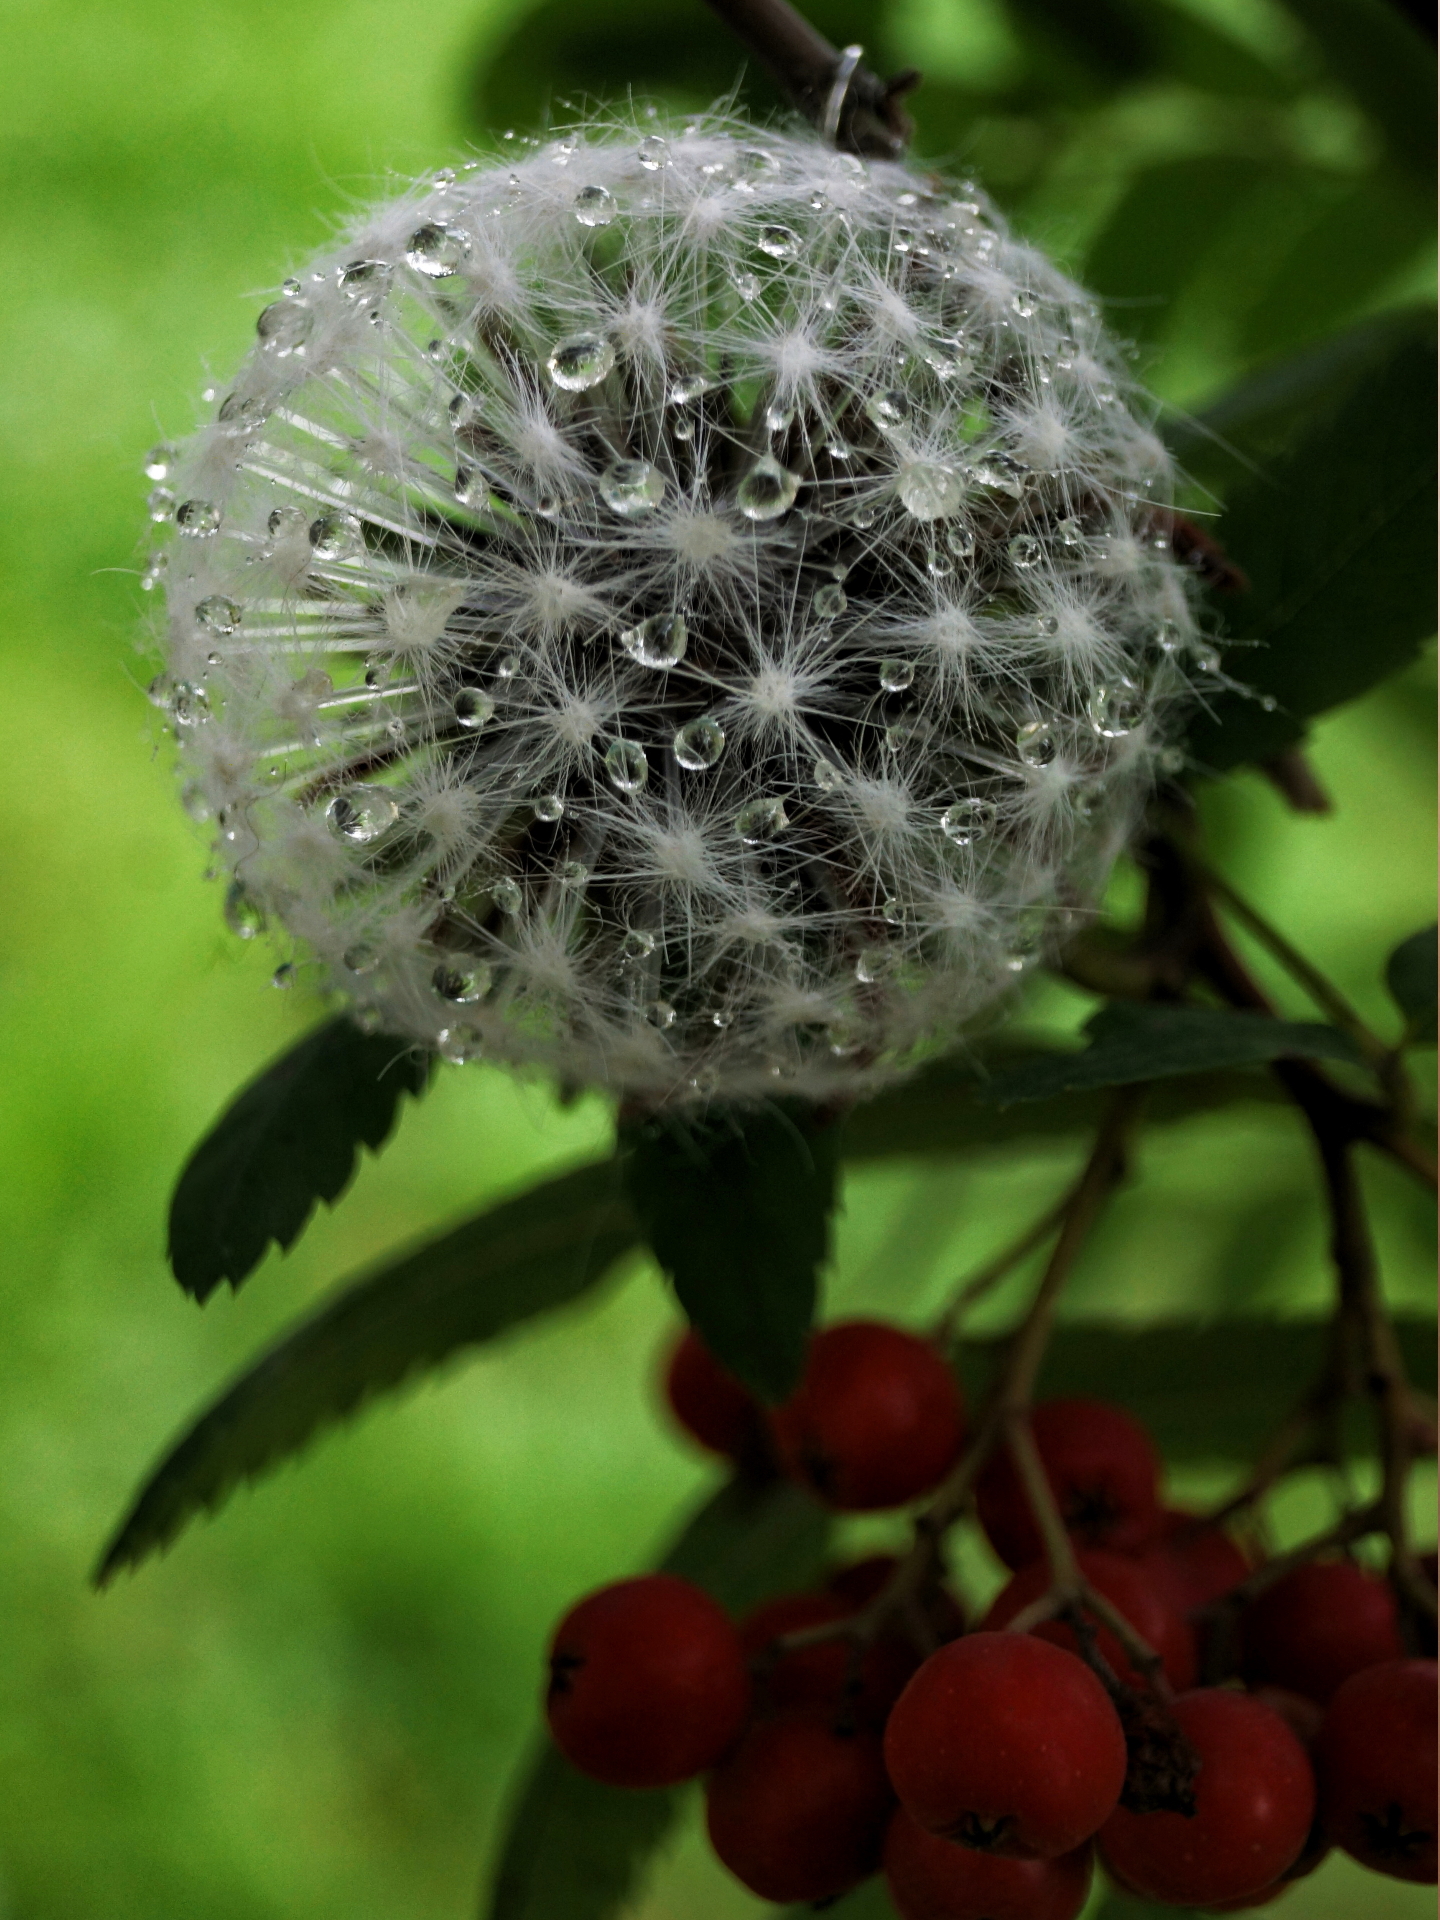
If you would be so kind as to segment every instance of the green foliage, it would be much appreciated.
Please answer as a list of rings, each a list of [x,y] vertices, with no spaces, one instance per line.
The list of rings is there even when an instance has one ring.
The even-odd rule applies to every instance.
[[[485,1911],[485,1920],[605,1920],[621,1911],[651,1856],[672,1827],[684,1798],[682,1789],[628,1790],[601,1785],[576,1772],[543,1737],[524,1769]],[[820,1508],[787,1482],[757,1484],[738,1478],[724,1486],[697,1512],[660,1564],[666,1570],[697,1583],[738,1616],[775,1592],[806,1586],[817,1577],[824,1555],[829,1523]]]
[[[1404,339],[1356,380],[1342,406],[1317,418],[1276,466],[1236,489],[1218,530],[1230,558],[1249,576],[1249,591],[1216,601],[1226,634],[1239,643],[1227,653],[1227,666],[1249,691],[1221,694],[1191,728],[1191,749],[1199,765],[1217,771],[1272,754],[1303,735],[1305,721],[1398,671],[1434,631],[1433,505],[1435,473],[1436,358],[1434,344]]]
[[[634,1241],[634,1225],[618,1194],[613,1166],[604,1162],[534,1187],[340,1293],[252,1365],[201,1417],[155,1468],[103,1556],[95,1577],[99,1585],[166,1545],[201,1508],[215,1509],[235,1486],[300,1449],[318,1429],[344,1416],[378,1391],[394,1388],[419,1368],[435,1366],[462,1348],[485,1343],[518,1323],[567,1303],[593,1286]]]
[[[1262,1014],[1187,1006],[1108,1002],[1083,1027],[1090,1044],[1082,1051],[1028,1063],[997,1075],[987,1088],[987,1098],[1002,1106],[1061,1094],[1258,1064],[1289,1056],[1355,1061],[1354,1043],[1336,1029],[1314,1023],[1281,1021]]]
[[[1405,1044],[1434,1045],[1437,1037],[1437,928],[1433,925],[1409,937],[1391,953],[1386,966],[1386,981],[1392,996],[1406,1020]]]
[[[776,1106],[742,1113],[723,1111],[701,1119],[653,1119],[630,1129],[623,1146],[627,1189],[655,1258],[670,1277],[686,1313],[713,1354],[765,1401],[779,1402],[798,1384],[817,1295],[819,1270],[829,1255],[839,1130],[833,1119],[793,1106]]]
[[[420,1095],[429,1079],[430,1061],[387,1035],[364,1035],[347,1017],[329,1020],[270,1065],[238,1095],[192,1154],[177,1183],[170,1209],[168,1251],[175,1277],[186,1291],[203,1302],[224,1279],[237,1288],[263,1257],[270,1241],[287,1250],[301,1234],[318,1199],[333,1205],[352,1179],[360,1145],[377,1152],[391,1131],[402,1094]]]

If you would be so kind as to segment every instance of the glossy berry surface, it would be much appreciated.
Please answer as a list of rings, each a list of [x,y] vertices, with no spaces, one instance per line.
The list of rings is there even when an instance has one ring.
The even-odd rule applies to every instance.
[[[899,1506],[933,1489],[955,1461],[964,1439],[962,1395],[952,1371],[929,1343],[885,1323],[857,1320],[835,1324],[813,1337],[800,1390],[770,1417],[778,1452],[787,1471],[830,1507],[853,1512]]]
[[[1314,1775],[1306,1752],[1282,1719],[1261,1703],[1240,1693],[1211,1689],[1189,1692],[1174,1703],[1174,1717],[1201,1760],[1194,1784],[1196,1811],[1192,1817],[1175,1812],[1136,1813],[1117,1807],[1098,1836],[1102,1859],[1124,1886],[1145,1898],[1181,1905],[1205,1905],[1245,1899],[1273,1885],[1298,1858],[1307,1840],[1316,1805]]]
[[[748,1390],[715,1359],[691,1328],[676,1345],[665,1373],[666,1398],[677,1421],[703,1448],[739,1462],[761,1460],[769,1449],[765,1427],[758,1405]]]
[[[751,1684],[737,1632],[721,1608],[699,1588],[670,1575],[658,1574],[612,1584],[583,1599],[560,1623],[552,1640],[546,1709],[551,1733],[565,1758],[592,1778],[620,1786],[653,1787],[681,1782],[714,1765],[739,1734],[750,1708]]]
[[[1157,1537],[1134,1556],[1157,1589],[1182,1615],[1208,1605],[1226,1594],[1251,1572],[1250,1563],[1238,1543],[1222,1528],[1202,1523],[1196,1516],[1168,1508],[1161,1513],[1161,1529]]]
[[[1329,1837],[1364,1866],[1396,1879],[1432,1884],[1436,1881],[1437,1713],[1437,1667],[1434,1661],[1405,1659],[1374,1665],[1351,1677],[1337,1691],[1328,1708],[1317,1748],[1324,1826]]]
[[[1149,1435],[1128,1413],[1107,1403],[1076,1398],[1039,1403],[1032,1416],[1032,1432],[1064,1523],[1078,1544],[1124,1552],[1137,1551],[1155,1537],[1162,1522],[1156,1494],[1160,1461]],[[989,1460],[977,1483],[977,1514],[995,1552],[1007,1566],[1015,1570],[1040,1557],[1044,1548],[1009,1452],[1002,1449]]]
[[[712,1848],[723,1864],[755,1895],[774,1902],[821,1901],[842,1893],[876,1871],[893,1800],[875,1735],[837,1731],[834,1715],[826,1709],[802,1708],[776,1718],[757,1721],[711,1778],[707,1791],[707,1827]]]
[[[1241,1622],[1243,1671],[1250,1684],[1275,1684],[1325,1704],[1346,1679],[1369,1666],[1404,1655],[1393,1593],[1383,1580],[1348,1561],[1310,1562],[1292,1570],[1247,1607]]]
[[[1161,1658],[1169,1684],[1180,1692],[1193,1686],[1196,1677],[1195,1636],[1186,1619],[1161,1595],[1143,1567],[1131,1560],[1099,1550],[1081,1550],[1076,1557],[1081,1575],[1119,1612]],[[1050,1589],[1051,1579],[1048,1563],[1041,1559],[1018,1571],[997,1596],[980,1625],[987,1630],[1000,1631]],[[1142,1684],[1142,1676],[1131,1666],[1117,1637],[1108,1629],[1097,1625],[1098,1651],[1120,1679],[1131,1685]],[[1079,1646],[1073,1629],[1060,1620],[1049,1620],[1031,1630],[1037,1636],[1078,1655]]]
[[[837,1710],[850,1708],[861,1722],[878,1729],[921,1660],[907,1638],[895,1631],[880,1634],[856,1659],[853,1641],[839,1637],[772,1657],[774,1640],[785,1634],[846,1619],[855,1611],[832,1593],[815,1592],[782,1596],[755,1609],[740,1625],[741,1643],[756,1679],[757,1707],[768,1713],[803,1704],[828,1705]]]
[[[902,1807],[894,1814],[885,1842],[884,1869],[891,1900],[901,1920],[1074,1920],[1086,1903],[1092,1875],[1092,1849],[1087,1845],[1054,1859],[1019,1860],[981,1853],[921,1829]]]
[[[1126,1743],[1114,1708],[1096,1676],[1075,1656],[1034,1637],[981,1631],[938,1649],[916,1673],[891,1714],[885,1733],[885,1757],[898,1797],[916,1821],[929,1830],[983,1851],[1016,1857],[1054,1857],[1074,1850],[1098,1829],[1115,1807],[1126,1772]]]

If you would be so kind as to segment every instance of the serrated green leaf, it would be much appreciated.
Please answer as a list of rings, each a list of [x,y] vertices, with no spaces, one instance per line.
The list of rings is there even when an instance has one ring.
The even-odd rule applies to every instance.
[[[998,1105],[1042,1099],[1069,1092],[1133,1084],[1180,1075],[1260,1064],[1288,1056],[1357,1061],[1354,1042],[1334,1028],[1314,1023],[1280,1021],[1263,1014],[1207,1008],[1109,1002],[1083,1027],[1089,1043],[1084,1050],[1029,1063],[999,1075],[990,1083],[985,1097]]]
[[[774,1106],[754,1111],[721,1113],[694,1121],[651,1119],[630,1131],[625,1146],[626,1182],[631,1201],[658,1262],[672,1279],[678,1298],[706,1344],[724,1365],[764,1400],[778,1403],[798,1384],[817,1295],[819,1270],[829,1254],[839,1129],[807,1108]]]
[[[1392,952],[1386,964],[1386,982],[1392,996],[1406,1019],[1406,1040],[1407,1044],[1434,1045],[1437,1037],[1437,928],[1433,925],[1409,937]]]
[[[604,1786],[579,1774],[543,1739],[526,1764],[490,1891],[481,1908],[486,1920],[606,1920],[623,1908],[652,1854],[668,1833],[683,1802],[683,1788],[637,1791]],[[823,1563],[829,1523],[822,1510],[795,1487],[775,1480],[763,1486],[737,1479],[724,1486],[699,1510],[664,1559],[661,1566],[705,1588],[732,1612],[741,1613],[774,1593],[811,1583]]]
[[[1340,407],[1314,423],[1272,467],[1235,490],[1216,531],[1231,558],[1250,578],[1249,592],[1214,598],[1215,613],[1234,642],[1225,652],[1226,669],[1251,692],[1218,694],[1190,727],[1190,749],[1198,765],[1213,772],[1269,756],[1301,737],[1306,720],[1360,694],[1406,664],[1435,629],[1434,534],[1436,356],[1433,342],[1405,341],[1366,371]]]
[[[168,1543],[198,1511],[216,1508],[241,1480],[253,1478],[301,1448],[321,1429],[420,1369],[434,1367],[461,1349],[486,1342],[514,1325],[567,1303],[592,1287],[637,1238],[635,1222],[621,1195],[613,1163],[605,1161],[544,1182],[354,1285],[343,1288],[245,1371],[162,1458],[101,1559],[95,1578],[100,1585]]]
[[[1328,1328],[1324,1322],[1236,1318],[1198,1326],[1191,1322],[1141,1326],[1126,1322],[1061,1323],[1051,1341],[1038,1383],[1041,1397],[1093,1396],[1122,1404],[1147,1426],[1168,1463],[1253,1459],[1288,1409],[1318,1377],[1325,1362]],[[1422,1390],[1433,1393],[1436,1381],[1435,1320],[1402,1315],[1395,1324],[1410,1380]],[[959,1354],[968,1392],[980,1395],[1008,1343],[1000,1339],[965,1344]],[[1356,1454],[1375,1451],[1374,1424],[1359,1406],[1344,1438]]]
[[[204,1301],[224,1279],[236,1288],[260,1261],[271,1241],[287,1250],[300,1235],[318,1199],[332,1205],[351,1180],[361,1144],[376,1152],[391,1132],[401,1094],[420,1095],[430,1075],[430,1058],[390,1036],[363,1034],[347,1017],[326,1022],[265,1069],[232,1103],[190,1157],[177,1184],[170,1207],[168,1254],[177,1281],[198,1300]]]

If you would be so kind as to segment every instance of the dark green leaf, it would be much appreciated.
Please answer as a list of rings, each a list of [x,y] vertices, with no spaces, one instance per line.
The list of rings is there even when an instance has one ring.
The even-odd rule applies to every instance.
[[[168,1253],[177,1281],[203,1302],[224,1279],[236,1288],[259,1262],[271,1241],[287,1250],[300,1235],[318,1199],[332,1205],[352,1178],[360,1145],[377,1151],[391,1131],[400,1095],[422,1093],[430,1070],[429,1058],[390,1036],[364,1034],[346,1017],[326,1022],[271,1065],[237,1097],[193,1153],[179,1179],[170,1208]]]
[[[1430,187],[1433,183],[1436,136],[1436,63],[1434,47],[1405,20],[1400,10],[1386,0],[1287,0],[1288,8],[1308,30],[1322,52],[1335,80],[1357,100],[1394,157]]]
[[[1409,1044],[1434,1045],[1437,1037],[1437,928],[1433,925],[1405,939],[1390,955],[1386,968],[1386,981],[1393,998],[1406,1018],[1406,1039]]]
[[[1229,637],[1249,644],[1228,649],[1225,666],[1251,694],[1220,693],[1191,727],[1190,749],[1199,765],[1215,771],[1269,756],[1301,736],[1306,720],[1360,694],[1407,663],[1435,629],[1434,528],[1436,358],[1434,344],[1407,340],[1365,372],[1339,408],[1316,422],[1271,469],[1236,490],[1218,527],[1219,539],[1250,581],[1249,592],[1215,598],[1215,609]]]
[[[1027,1064],[999,1075],[990,1083],[986,1098],[1002,1106],[1081,1090],[1119,1086],[1179,1075],[1259,1064],[1290,1055],[1356,1061],[1357,1051],[1349,1038],[1331,1027],[1310,1023],[1280,1021],[1262,1014],[1205,1008],[1109,1002],[1085,1024],[1089,1045],[1081,1051]]]
[[[592,1286],[635,1241],[638,1230],[619,1192],[614,1164],[608,1161],[548,1180],[339,1293],[241,1374],[155,1468],[101,1560],[96,1577],[99,1584],[168,1543],[198,1511],[217,1507],[240,1480],[255,1477],[304,1446],[316,1432],[421,1368],[432,1368],[465,1347],[486,1342],[516,1324],[568,1303]]]
[[[895,1909],[889,1898],[883,1878],[878,1875],[823,1909],[827,1920],[895,1920]],[[775,1911],[787,1920],[815,1920],[817,1909],[814,1904],[801,1904]]]
[[[681,1304],[706,1343],[722,1363],[766,1401],[783,1401],[798,1383],[822,1265],[829,1253],[839,1128],[808,1109],[774,1106],[755,1111],[722,1113],[700,1120],[649,1120],[629,1132],[625,1157],[628,1191],[656,1258],[673,1280]]]
[[[603,1786],[576,1772],[546,1740],[538,1744],[525,1770],[488,1898],[481,1908],[487,1920],[605,1920],[625,1906],[647,1861],[672,1826],[682,1801],[682,1789],[635,1791]],[[775,1592],[810,1583],[822,1564],[829,1525],[819,1507],[784,1481],[759,1486],[736,1479],[720,1490],[695,1516],[662,1562],[665,1569],[701,1584],[733,1612],[743,1612]]]
[[[1168,1463],[1252,1459],[1287,1411],[1320,1374],[1326,1357],[1327,1327],[1321,1322],[1237,1318],[1209,1324],[1061,1323],[1050,1345],[1038,1386],[1043,1397],[1084,1396],[1116,1401],[1134,1413],[1150,1430]],[[1434,1319],[1402,1316],[1396,1326],[1410,1379],[1424,1391],[1433,1393],[1437,1376]],[[972,1343],[961,1349],[960,1363],[969,1391],[979,1394],[1005,1347],[1004,1340]],[[1358,1407],[1345,1438],[1356,1453],[1375,1451],[1375,1430],[1365,1410]]]

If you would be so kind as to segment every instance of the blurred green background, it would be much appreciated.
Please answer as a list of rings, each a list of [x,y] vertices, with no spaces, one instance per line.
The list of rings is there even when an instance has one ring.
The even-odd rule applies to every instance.
[[[8,1],[0,98],[0,382],[4,808],[0,848],[0,1272],[6,1331],[0,1350],[0,1915],[16,1920],[442,1920],[471,1915],[511,1766],[529,1735],[546,1624],[579,1589],[644,1564],[713,1477],[664,1427],[654,1395],[655,1355],[676,1315],[653,1274],[634,1268],[588,1303],[361,1420],[102,1599],[85,1586],[100,1541],[163,1440],[269,1332],[373,1255],[606,1143],[608,1114],[482,1070],[450,1071],[297,1252],[202,1312],[174,1289],[160,1255],[167,1189],[184,1154],[234,1087],[319,1010],[266,984],[273,959],[229,937],[142,700],[143,452],[194,422],[199,389],[242,354],[263,294],[389,179],[454,159],[489,126],[533,126],[553,95],[625,90],[698,106],[733,83],[743,62],[695,0],[575,0],[529,9],[510,0]],[[978,173],[1024,229],[1092,279],[1169,404],[1196,406],[1245,370],[1354,318],[1431,295],[1429,185],[1368,74],[1306,31],[1314,6],[1258,0],[895,0],[886,8],[840,0],[814,11],[836,40],[863,39],[880,67],[923,66],[918,151]],[[1432,914],[1433,695],[1427,666],[1324,721],[1313,748],[1336,813],[1300,819],[1253,773],[1209,791],[1203,803],[1223,866],[1382,1023],[1384,953]],[[1144,1315],[1318,1309],[1327,1284],[1307,1146],[1288,1115],[1249,1109],[1161,1134],[1080,1268],[1068,1311]],[[867,1172],[849,1182],[828,1309],[878,1307],[914,1319],[1056,1187],[1075,1155],[1056,1148]],[[1431,1300],[1430,1224],[1424,1199],[1382,1167],[1370,1172],[1389,1287],[1402,1303]],[[1420,1916],[1434,1898],[1337,1863],[1287,1898],[1290,1916]],[[754,1912],[689,1839],[662,1864],[643,1902],[646,1920]],[[1301,1487],[1277,1518],[1283,1531],[1322,1497]],[[1081,1001],[1052,988],[1043,1015],[1073,1020]]]

